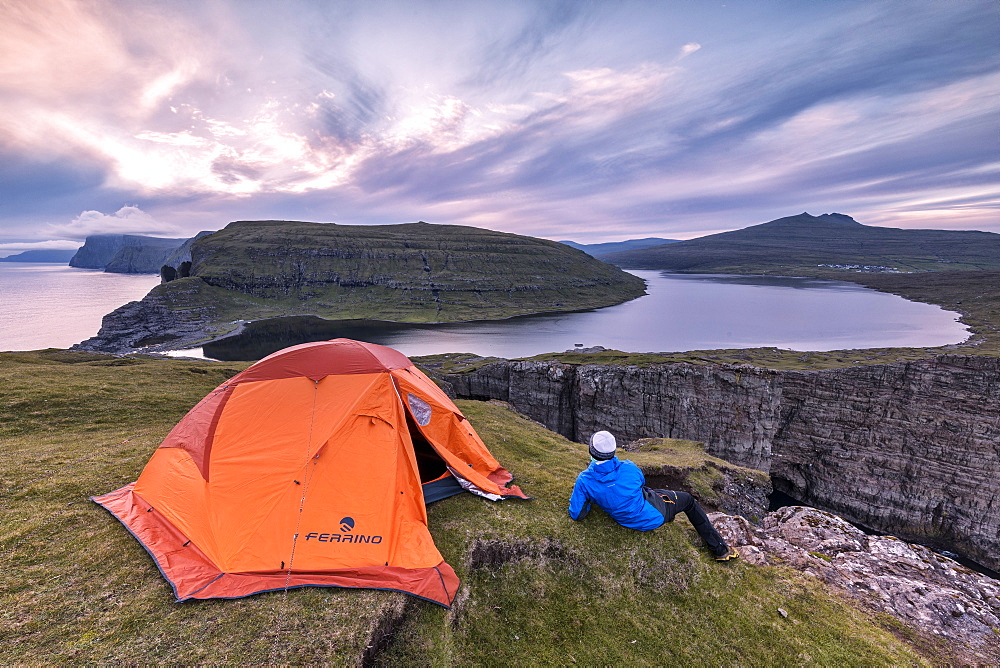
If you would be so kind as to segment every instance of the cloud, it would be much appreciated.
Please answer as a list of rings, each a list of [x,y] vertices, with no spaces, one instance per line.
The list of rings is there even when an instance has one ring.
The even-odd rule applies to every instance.
[[[85,211],[67,224],[50,224],[47,228],[47,234],[72,239],[84,239],[88,236],[99,234],[135,234],[166,237],[173,236],[182,236],[183,232],[177,226],[159,221],[136,206],[124,206],[110,216],[97,211]]]
[[[677,58],[677,60],[683,59],[700,50],[702,47],[701,45],[695,42],[691,42],[684,45],[681,49],[681,51]]]
[[[423,219],[566,237],[572,233],[663,236],[741,225],[808,209],[876,214],[878,207],[922,220],[922,206],[939,218],[992,200],[978,194],[995,177],[988,120],[1000,85],[1000,53],[995,48],[988,2],[946,3],[912,0],[901,13],[897,3],[792,3],[781,8],[733,6],[722,12],[644,2],[441,2],[289,3],[286,11],[272,12],[235,0],[200,3],[116,3],[111,0],[0,3],[0,107],[0,219],[6,239],[44,239],[53,229],[70,238],[116,231],[182,236],[241,216],[385,223]],[[105,213],[128,201],[141,201],[145,211]],[[179,221],[183,231],[158,220]]]

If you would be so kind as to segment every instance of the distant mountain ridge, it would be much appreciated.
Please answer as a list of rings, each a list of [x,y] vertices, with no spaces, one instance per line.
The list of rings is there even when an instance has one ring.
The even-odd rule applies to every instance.
[[[609,242],[593,244],[583,244],[568,240],[558,241],[561,243],[583,251],[591,256],[599,258],[614,252],[634,250],[671,243],[675,243],[679,240],[657,238],[644,238],[640,239],[632,239],[619,242]]]
[[[29,263],[54,263],[65,264],[76,254],[77,250],[52,250],[40,249],[38,250],[30,250],[5,257],[0,258],[0,262]]]
[[[988,232],[884,228],[864,225],[844,214],[834,213],[817,216],[802,213],[742,229],[664,245],[606,254],[600,259],[623,267],[693,273],[793,273],[797,275],[814,275],[828,269],[880,272],[899,272],[1000,269],[1000,234]]]

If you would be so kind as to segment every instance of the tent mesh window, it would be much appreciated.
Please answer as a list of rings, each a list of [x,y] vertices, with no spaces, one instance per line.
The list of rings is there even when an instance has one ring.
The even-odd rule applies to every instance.
[[[425,426],[429,424],[431,420],[432,412],[431,406],[422,399],[409,392],[407,396],[407,402],[411,412],[418,425]]]
[[[423,435],[413,417],[407,412],[407,425],[412,442],[419,473],[421,483],[432,481],[444,474],[447,470],[446,464]]]

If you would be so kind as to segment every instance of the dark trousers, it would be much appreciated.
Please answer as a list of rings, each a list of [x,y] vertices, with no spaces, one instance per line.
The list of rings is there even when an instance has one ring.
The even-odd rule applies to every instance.
[[[704,511],[691,494],[685,492],[659,489],[652,489],[643,487],[645,499],[664,516],[665,522],[671,522],[678,512],[684,512],[714,556],[721,556],[727,552],[727,545],[714,527]]]

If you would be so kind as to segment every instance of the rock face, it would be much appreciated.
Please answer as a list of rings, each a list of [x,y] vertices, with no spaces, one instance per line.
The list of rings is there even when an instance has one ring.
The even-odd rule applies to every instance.
[[[168,292],[158,285],[143,300],[129,302],[103,317],[101,327],[97,335],[73,346],[73,350],[89,350],[114,353],[128,353],[143,348],[184,348],[192,345],[210,335],[215,314],[211,307],[176,309],[176,298],[186,291],[196,291],[201,287],[196,279],[189,278],[172,282],[173,290]]]
[[[710,514],[713,523],[729,544],[738,548],[744,561],[752,564],[789,566],[820,579],[875,610],[889,613],[908,623],[946,639],[956,645],[963,663],[995,660],[1000,652],[1000,584],[922,546],[909,544],[891,536],[870,536],[833,514],[811,508],[784,507],[766,516],[761,526],[754,527],[741,517]]]
[[[69,261],[70,266],[82,268],[100,269],[115,273],[157,273],[167,258],[187,240],[131,235],[109,234],[88,236],[84,244]]]
[[[163,264],[177,268],[181,263],[192,261],[192,247],[195,242],[203,237],[213,233],[212,231],[201,231],[195,236],[186,240],[166,257],[162,263]],[[159,271],[159,266],[156,270]]]
[[[809,505],[828,509],[862,526],[957,551],[993,569],[1000,570],[1000,358],[946,355],[930,360],[817,371],[775,371],[739,365],[656,364],[642,367],[619,365],[572,365],[546,361],[498,361],[465,373],[443,374],[458,398],[499,399],[568,438],[584,443],[595,430],[608,429],[625,441],[654,436],[704,441],[708,453],[740,465],[769,472],[775,489]]]
[[[428,304],[446,316],[448,311],[465,309],[474,317],[476,311],[501,306],[512,314],[606,306],[645,294],[643,280],[557,242],[469,227],[421,223],[373,226],[324,224],[284,221],[239,221],[192,245],[193,274],[212,286],[255,297],[316,302],[350,300],[368,296],[382,303]]]
[[[162,326],[161,337],[172,337],[177,347],[212,339],[210,332],[230,332],[232,322],[310,315],[329,320],[375,320],[395,322],[450,322],[503,318],[536,313],[596,308],[621,303],[645,294],[644,280],[556,242],[475,228],[422,223],[378,226],[321,224],[278,221],[244,221],[195,240],[190,246],[192,260],[191,277],[162,284],[124,317],[124,312],[107,319],[98,336],[79,345],[89,349],[124,353],[134,344],[136,329],[151,332]],[[161,307],[174,312],[187,323],[181,328],[169,328]],[[184,335],[197,320],[202,323],[202,336]]]

